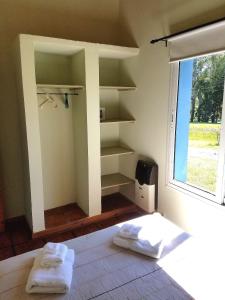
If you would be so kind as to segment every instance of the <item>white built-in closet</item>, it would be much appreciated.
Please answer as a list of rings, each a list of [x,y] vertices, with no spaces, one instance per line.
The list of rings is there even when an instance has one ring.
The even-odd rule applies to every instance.
[[[53,208],[76,202],[81,209],[89,216],[101,214],[101,196],[120,191],[133,201],[134,188],[133,184],[134,174],[128,177],[124,175],[123,165],[128,165],[133,158],[134,152],[122,138],[120,132],[125,125],[131,132],[135,122],[135,116],[130,114],[121,96],[124,93],[135,93],[136,85],[129,72],[127,67],[130,63],[134,67],[139,50],[135,48],[131,48],[116,46],[74,41],[45,37],[26,35],[19,35],[15,49],[17,65],[21,114],[21,122],[23,126],[25,178],[26,196],[25,202],[26,216],[33,233],[45,230],[44,211]],[[100,107],[103,114],[100,122]]]

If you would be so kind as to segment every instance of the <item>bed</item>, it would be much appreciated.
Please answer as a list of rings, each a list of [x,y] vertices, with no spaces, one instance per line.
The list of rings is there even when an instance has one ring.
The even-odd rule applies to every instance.
[[[223,275],[221,281],[218,273],[218,269],[225,270],[223,262],[221,260],[213,258],[206,250],[207,247],[164,218],[162,216],[162,221],[170,228],[173,235],[171,242],[164,250],[160,259],[154,259],[135,253],[112,244],[112,238],[118,231],[121,224],[64,242],[67,246],[74,249],[76,254],[76,260],[70,293],[65,295],[29,295],[25,293],[25,284],[35,256],[39,250],[32,251],[0,262],[0,300],[16,299],[18,300],[37,299],[73,299],[78,300],[95,299],[99,300],[126,299],[176,299],[180,300],[185,299],[209,299],[214,300],[225,299],[225,292],[223,280]],[[132,220],[138,224],[148,221],[149,215]]]

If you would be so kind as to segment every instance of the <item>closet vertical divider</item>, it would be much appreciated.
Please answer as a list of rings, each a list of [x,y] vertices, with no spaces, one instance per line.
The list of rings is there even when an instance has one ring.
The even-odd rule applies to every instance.
[[[88,190],[88,150],[87,127],[87,109],[86,88],[78,92],[78,96],[75,97],[72,108],[73,112],[74,137],[75,151],[75,155],[76,181],[76,193],[77,203],[88,216],[89,210],[89,205],[88,201],[89,197]],[[85,68],[85,54],[83,49],[80,52],[72,56],[72,76],[73,82],[78,82],[86,87]]]
[[[37,232],[45,229],[44,212],[44,199],[43,184],[42,165],[39,122],[38,109],[38,104],[36,90],[35,68],[34,63],[34,45],[31,39],[24,36],[22,38],[18,38],[16,42],[16,58],[18,70],[18,85],[20,92],[20,104],[23,142],[24,180],[24,187],[25,193],[24,197],[25,201],[25,215],[30,227],[33,232]]]
[[[88,146],[88,176],[89,208],[89,216],[101,214],[101,173],[100,150],[100,122],[99,124],[100,117],[99,108],[100,110],[99,97],[99,60],[97,48],[93,45],[90,44],[89,46],[85,48],[85,63],[86,85],[87,116],[87,124]]]
[[[72,68],[73,80],[77,83],[85,85],[85,90],[80,91],[74,102],[73,108],[75,140],[76,162],[76,168],[77,174],[76,178],[77,198],[77,203],[88,216],[96,215],[101,213],[101,198],[100,175],[100,139],[99,116],[99,101],[98,78],[98,61],[97,52],[92,47],[88,47],[72,57]]]

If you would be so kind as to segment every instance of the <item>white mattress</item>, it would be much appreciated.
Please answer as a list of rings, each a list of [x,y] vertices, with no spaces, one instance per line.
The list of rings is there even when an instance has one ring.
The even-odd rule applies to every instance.
[[[112,236],[117,233],[121,224],[74,239],[65,242],[69,247],[74,249],[76,254],[76,264],[74,268],[73,279],[70,293],[66,295],[29,295],[25,293],[25,286],[29,272],[38,249],[0,262],[0,300],[14,299],[18,300],[37,299],[72,299],[76,300],[83,299],[95,299],[99,300],[116,299],[120,300],[125,299],[175,299],[179,300],[184,299],[211,299],[220,300],[225,299],[225,291],[224,284],[219,280],[218,267],[223,272],[223,263],[215,262],[215,257],[212,261],[205,246],[204,246],[167,220],[162,217],[162,221],[170,228],[174,238],[173,242],[167,246],[162,255],[161,259],[157,260],[120,248],[112,244]],[[136,223],[146,222],[150,216],[145,216],[133,220]]]

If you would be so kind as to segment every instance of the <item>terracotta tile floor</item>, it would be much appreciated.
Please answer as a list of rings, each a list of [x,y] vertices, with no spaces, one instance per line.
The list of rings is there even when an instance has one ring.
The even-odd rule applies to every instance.
[[[72,203],[74,204],[70,204],[56,208],[45,211],[45,224],[46,228],[54,227],[59,225],[62,224],[68,223],[87,217],[87,216],[82,210],[76,203]]]
[[[76,203],[72,203],[74,204],[70,204],[52,209],[45,211],[45,223],[46,229],[53,228],[57,226],[70,223],[74,221],[80,220],[86,218],[87,216],[82,210]],[[105,196],[102,199],[102,211],[103,213],[113,211],[116,209],[128,209],[134,206],[134,204],[129,200],[125,197],[119,193],[116,193],[111,195]],[[17,238],[19,237],[14,237]]]
[[[111,226],[120,222],[144,215],[138,208],[136,212],[129,213],[119,216],[113,217],[104,221],[99,222],[84,226],[78,229],[56,234],[39,239],[34,239],[32,240],[28,226],[26,223],[24,218],[20,218],[17,220],[6,223],[6,230],[4,233],[0,233],[0,261],[10,257],[21,254],[25,252],[33,250],[42,247],[45,243],[49,241],[56,242],[60,242],[77,237]]]
[[[102,213],[112,211],[116,208],[117,209],[129,207],[133,205],[133,203],[125,197],[119,193],[114,193],[116,194],[113,194],[102,197]]]

